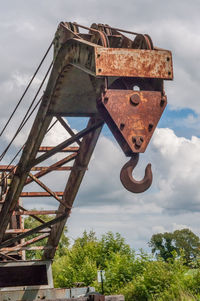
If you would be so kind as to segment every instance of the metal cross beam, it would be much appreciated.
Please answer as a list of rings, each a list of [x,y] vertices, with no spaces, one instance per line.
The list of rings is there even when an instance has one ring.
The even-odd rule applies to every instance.
[[[59,26],[54,39],[54,58],[52,70],[36,116],[27,140],[22,149],[22,155],[17,165],[0,165],[0,185],[1,189],[0,210],[0,257],[4,257],[4,260],[17,260],[21,258],[22,251],[39,250],[43,251],[43,259],[53,259],[63,230],[70,213],[83,178],[88,168],[88,165],[104,123],[105,121],[125,154],[131,157],[130,161],[123,167],[121,174],[121,183],[129,190],[136,193],[144,191],[151,185],[152,177],[150,165],[147,166],[144,179],[139,183],[132,176],[132,171],[138,161],[139,153],[144,152],[152,136],[161,115],[167,103],[163,81],[173,79],[172,56],[170,51],[154,47],[151,38],[147,35],[130,32],[100,24],[94,24],[89,28],[76,23],[62,22]],[[44,147],[43,142],[47,132],[55,130],[51,122],[54,117],[66,131],[66,135],[61,143]],[[37,201],[33,202],[36,208],[26,209],[22,203],[28,201],[30,205],[33,196],[36,200],[43,197],[53,199],[59,208],[38,209]],[[65,117],[77,117],[83,125],[77,133],[73,131]],[[40,224],[30,229],[24,229],[22,216],[29,215]],[[57,174],[67,173],[66,186],[61,189]],[[44,246],[28,246],[36,241],[44,240]],[[33,191],[31,184],[35,182],[42,191]],[[86,117],[90,120],[85,128],[82,117]],[[39,217],[49,215],[57,215],[46,222],[46,217]],[[55,179],[53,184],[48,182],[50,174]],[[125,33],[132,34],[133,39],[126,37]],[[80,32],[84,28],[88,33]],[[44,200],[49,203],[49,199]]]

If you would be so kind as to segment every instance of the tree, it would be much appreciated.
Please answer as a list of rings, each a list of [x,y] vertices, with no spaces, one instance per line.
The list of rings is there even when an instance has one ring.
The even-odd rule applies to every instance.
[[[197,258],[200,253],[200,240],[198,236],[194,234],[191,230],[187,229],[181,229],[183,230],[178,230],[174,231],[174,237],[176,248],[177,253],[180,254],[180,249],[184,250],[185,258],[187,263],[191,262],[192,260]]]
[[[64,256],[55,258],[53,265],[53,271],[54,281],[55,287],[73,287],[75,283],[81,283],[87,286],[93,283],[96,278],[97,272],[97,267],[96,262],[99,257],[98,247],[98,243],[94,232],[87,233],[86,230],[81,237],[75,240],[72,246],[68,248],[66,253]]]
[[[109,261],[113,256],[113,254],[119,253],[120,255],[124,255],[128,256],[131,261],[135,256],[135,253],[128,244],[125,243],[125,239],[118,233],[114,234],[110,231],[103,235],[99,242],[99,248],[100,260],[97,265],[103,269],[105,268],[105,262]]]
[[[126,301],[165,300],[197,300],[200,295],[200,269],[192,270],[186,265],[181,250],[178,258],[174,251],[169,255],[174,257],[167,262],[160,260],[156,261],[142,251],[136,256],[130,246],[126,244],[124,238],[119,234],[114,234],[109,232],[98,239],[93,231],[88,233],[85,231],[82,236],[75,240],[74,243],[67,248],[64,256],[56,257],[53,264],[53,269],[54,283],[56,287],[73,287],[76,282],[85,286],[89,285],[95,287],[96,291],[101,292],[101,286],[97,281],[97,270],[101,269],[105,270],[104,291],[106,295],[119,294],[123,294]],[[167,250],[176,248],[173,233],[164,236]],[[176,230],[177,244],[182,242],[181,237],[184,237],[184,242],[188,238],[185,233],[189,232],[181,230],[178,236]],[[163,234],[157,236],[159,241]]]
[[[56,287],[72,287],[75,283],[80,282],[87,286],[88,285],[95,285],[97,289],[101,289],[96,281],[97,275],[97,270],[105,270],[106,272],[105,292],[110,293],[116,291],[118,286],[131,280],[135,269],[138,268],[138,264],[134,262],[135,257],[134,252],[121,236],[119,233],[114,234],[111,232],[106,233],[108,234],[103,235],[101,239],[97,239],[94,232],[92,231],[88,233],[85,231],[82,236],[75,240],[73,245],[69,247],[65,255],[55,260],[53,266],[53,272],[55,284]]]
[[[154,234],[151,238],[149,245],[152,249],[152,253],[156,255],[156,257],[160,257],[167,261],[168,259],[173,257],[172,253],[175,249],[176,250],[174,245],[173,244],[173,235],[172,233],[164,232],[166,233],[161,234],[163,233]]]
[[[161,257],[166,261],[170,258],[174,257],[173,256],[173,251],[177,251],[175,252],[180,256],[182,249],[184,252],[184,256],[186,263],[187,264],[188,264],[193,260],[197,258],[197,257],[200,253],[200,241],[198,236],[194,234],[191,230],[187,229],[183,229],[181,230],[177,230],[173,232],[169,232],[154,234],[151,238],[149,245],[152,249],[152,253],[156,255],[157,257]]]

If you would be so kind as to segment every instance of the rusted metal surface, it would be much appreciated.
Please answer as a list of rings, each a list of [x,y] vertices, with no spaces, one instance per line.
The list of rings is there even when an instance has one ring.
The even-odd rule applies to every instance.
[[[43,224],[47,223],[46,222],[37,216],[33,215],[31,215],[31,217],[39,222],[39,223]],[[17,207],[21,210],[26,211],[26,209],[20,205]]]
[[[60,123],[67,131],[70,135],[72,137],[76,136],[75,135],[74,133],[70,127],[64,120],[62,117],[58,116],[57,117],[57,118]],[[80,147],[81,143],[77,138],[76,142]]]
[[[173,80],[172,60],[172,56],[170,51],[160,50],[152,50],[130,49],[116,49],[100,48],[100,47],[95,49],[96,69],[96,76],[117,76],[136,77],[157,78],[169,80]]]
[[[146,191],[151,185],[153,177],[152,174],[151,168],[151,164],[148,164],[145,170],[145,175],[143,179],[139,181],[137,181],[133,178],[132,174],[133,170],[137,164],[139,159],[139,155],[138,153],[131,157],[131,158],[123,167],[120,174],[120,179],[124,187],[129,191],[135,193],[140,193]]]
[[[42,240],[48,237],[48,234],[43,234],[41,235],[40,235],[29,240],[19,244],[16,246],[11,247],[8,251],[2,252],[2,253],[6,255],[15,251],[17,251],[21,249],[21,247],[23,247],[27,246],[31,244],[33,244]],[[16,238],[17,237],[15,237],[11,239],[13,242],[17,241]],[[4,249],[3,247],[2,249]]]
[[[25,233],[20,234],[16,237],[14,237],[10,239],[3,241],[0,245],[0,249],[4,247],[10,246],[11,245],[16,242],[33,234],[38,233],[39,233],[40,230],[46,229],[46,228],[51,226],[57,223],[59,223],[63,220],[68,216],[69,216],[70,210],[64,214],[60,215],[57,217],[36,227],[35,228],[30,230]],[[40,239],[40,237],[37,237],[33,239],[35,240],[36,239]],[[23,245],[24,247],[24,243],[20,245]]]
[[[6,260],[17,262],[19,262],[17,261],[19,260],[14,257],[7,255],[3,254],[5,253],[0,253],[0,257]]]
[[[59,151],[62,152],[77,152],[79,149],[79,147],[67,147],[61,150]],[[52,149],[54,147],[45,146],[43,146],[39,148],[38,152],[46,152]]]
[[[54,192],[48,187],[43,183],[36,177],[33,174],[29,173],[29,177],[35,181],[38,185],[51,195],[51,196],[62,204],[63,204],[63,206],[65,205],[63,201],[57,196],[55,192]]]
[[[92,124],[91,125],[91,126],[84,129],[72,137],[71,137],[65,141],[56,146],[51,150],[44,154],[38,157],[32,162],[31,161],[31,165],[35,165],[40,163],[54,155],[60,150],[65,147],[73,143],[87,135],[91,132],[98,128],[103,126],[104,123],[103,120],[99,119],[98,120],[96,123]]]
[[[51,165],[45,170],[42,171],[35,174],[33,175],[37,178],[39,178],[45,175],[46,175],[54,170],[55,170],[59,167],[74,160],[77,155],[77,153],[73,154],[72,154],[68,156],[63,159],[62,159]],[[32,181],[33,183],[33,179],[29,178],[26,181],[25,185],[27,185],[31,183]],[[55,148],[51,148],[47,151],[50,151]]]
[[[85,173],[91,157],[95,147],[103,125],[102,121],[99,123],[99,119],[91,118],[88,123],[87,128],[91,128],[91,126],[97,123],[101,126],[90,132],[90,134],[84,136],[80,147],[80,150],[76,158],[71,172],[66,185],[64,193],[63,200],[68,207],[70,212],[77,194],[81,183]],[[52,250],[45,250],[43,256],[43,260],[50,259],[54,257],[56,250],[56,246],[58,245],[61,236],[65,225],[69,215],[69,213],[62,222],[56,224],[52,229],[46,246],[50,245],[55,246]],[[60,205],[58,209],[64,211],[64,206]],[[83,166],[85,168],[79,168]]]
[[[13,211],[13,216],[18,215],[49,215],[62,213],[57,210],[27,210],[25,211]]]
[[[52,195],[48,192],[22,192],[20,196],[21,197],[32,197],[30,198],[35,197],[49,197]],[[57,195],[58,197],[62,197],[63,196],[63,192],[54,192],[56,196]]]
[[[3,171],[7,171],[14,170],[12,169],[16,166],[12,165],[9,166],[5,165],[0,165],[0,172]],[[36,166],[32,168],[31,167],[31,171],[36,171],[45,170],[45,171],[49,169],[49,166]],[[54,167],[54,170],[64,171],[71,170],[71,167],[67,166],[62,166],[64,167]],[[0,174],[0,178],[1,180],[1,176]],[[50,150],[53,148],[48,149]]]
[[[10,234],[8,233],[12,234],[15,234],[24,233],[31,230],[32,229],[8,229],[7,228],[6,233]],[[43,229],[45,230],[41,230],[37,233],[49,233],[50,230],[48,229]],[[3,250],[2,248],[1,250]]]
[[[115,90],[109,89],[102,93],[102,97],[97,102],[99,111],[103,117],[125,154],[132,157],[124,166],[121,171],[120,176],[121,181],[124,187],[131,192],[136,193],[140,193],[146,191],[151,186],[152,178],[151,166],[149,163],[145,170],[145,177],[140,181],[135,180],[132,175],[133,170],[137,164],[139,157],[139,153],[144,152],[151,138],[159,120],[166,106],[167,102],[166,96],[160,91],[144,91],[122,90]],[[124,84],[130,85],[124,79]]]
[[[144,178],[140,181],[136,181],[132,176],[132,172],[138,160],[139,153],[144,152],[149,142],[167,103],[164,91],[163,80],[169,80],[173,79],[172,56],[170,51],[156,48],[149,35],[114,28],[104,24],[93,24],[89,27],[84,26],[70,22],[63,22],[59,25],[54,42],[54,64],[39,109],[17,166],[0,166],[1,175],[0,182],[1,195],[0,202],[0,257],[4,260],[20,260],[24,251],[42,250],[44,259],[53,259],[63,230],[70,213],[84,175],[87,170],[90,159],[104,123],[106,122],[125,154],[131,157],[130,161],[123,167],[120,175],[121,181],[125,188],[132,192],[138,193],[144,191],[151,185],[152,177],[150,165],[147,166]],[[54,146],[43,146],[43,140],[50,126],[54,116],[67,132],[68,139]],[[59,202],[58,209],[40,210],[36,208],[27,210],[19,201],[21,197],[25,203],[29,197],[50,197],[55,199]],[[55,175],[59,171],[70,171],[64,191],[53,191],[46,182],[38,179],[51,173]],[[62,117],[90,117],[88,125],[76,133],[71,128],[67,121]],[[22,215],[29,215],[41,224],[31,229],[23,229]],[[28,188],[23,192],[24,187],[34,182],[42,191],[33,191]],[[39,216],[48,214],[57,214],[50,221],[46,222]],[[58,160],[55,155],[64,152],[72,153],[66,157]],[[42,239],[44,246],[32,246],[33,243]],[[45,161],[51,158],[55,162],[49,166],[49,161]],[[125,32],[132,36],[126,37]],[[32,240],[31,234],[35,236]],[[45,164],[40,165],[44,160]]]
[[[15,247],[14,251],[23,251],[21,250],[30,251],[36,251],[41,250],[50,249],[53,247],[51,246],[32,246],[34,247],[29,246],[25,247],[26,246],[22,247],[18,246],[16,247]],[[0,251],[5,252],[11,253],[13,252],[13,248],[11,247],[9,248],[2,248],[2,250]],[[4,254],[0,253],[3,255],[6,255]]]
[[[107,124],[121,147],[126,155],[131,155],[132,153],[143,152],[145,151],[160,118],[167,103],[166,98],[164,102],[162,102],[162,97],[161,92],[155,91],[143,91],[121,90],[107,90],[99,100],[98,103],[98,107]]]

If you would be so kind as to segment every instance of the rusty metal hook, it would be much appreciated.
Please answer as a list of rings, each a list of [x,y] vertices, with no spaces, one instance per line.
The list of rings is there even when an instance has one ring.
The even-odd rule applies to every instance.
[[[151,164],[149,164],[146,166],[144,178],[142,180],[138,181],[133,178],[132,173],[133,170],[137,164],[139,159],[139,153],[134,153],[134,155],[122,168],[120,174],[120,178],[121,182],[126,189],[131,192],[136,193],[140,193],[146,191],[151,185],[153,177],[151,169]]]

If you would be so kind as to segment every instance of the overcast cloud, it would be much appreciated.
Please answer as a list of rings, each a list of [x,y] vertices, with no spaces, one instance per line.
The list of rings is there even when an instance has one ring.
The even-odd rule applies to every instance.
[[[145,194],[134,195],[126,191],[121,184],[119,178],[120,169],[127,159],[112,138],[104,133],[100,138],[75,204],[69,223],[69,235],[74,238],[85,229],[92,229],[99,234],[104,233],[109,230],[118,231],[137,249],[141,247],[146,249],[148,241],[153,233],[178,229],[188,227],[200,235],[199,227],[200,207],[200,187],[199,183],[200,173],[199,163],[200,143],[200,107],[199,102],[200,62],[200,20],[199,16],[200,6],[200,0],[186,1],[130,0],[126,1],[110,0],[95,1],[89,0],[72,2],[61,0],[46,0],[12,1],[8,0],[1,4],[0,17],[0,32],[1,36],[0,51],[1,68],[0,73],[0,89],[1,93],[0,110],[0,126],[4,124],[22,93],[35,69],[50,43],[60,21],[75,21],[89,26],[93,23],[104,23],[138,32],[148,33],[156,46],[171,50],[173,54],[174,72],[174,81],[165,83],[166,91],[168,98],[168,108],[162,120],[165,127],[157,129],[146,153],[140,156],[141,160],[136,169],[135,174],[138,178],[143,176],[145,166],[148,162],[152,163],[154,178],[152,187]],[[33,89],[31,90],[15,118],[12,125],[1,139],[1,150],[13,135],[13,130],[19,122],[30,102]],[[52,144],[66,138],[66,132],[58,125],[54,130],[54,134],[48,136],[46,143]],[[30,123],[19,137],[11,151],[2,163],[6,165],[14,152],[25,141]],[[58,176],[58,185],[54,188],[60,190],[65,184],[67,176]],[[33,88],[39,84],[51,58],[49,58],[41,73],[37,78]],[[55,180],[51,179],[52,190],[55,185]],[[49,208],[53,206],[54,202],[48,202]]]

